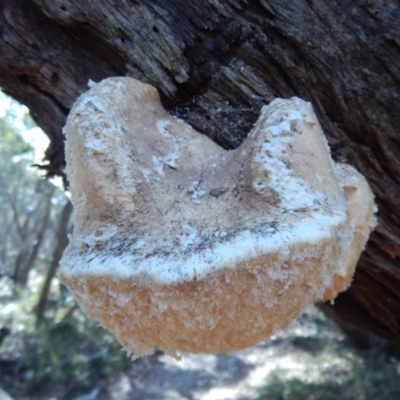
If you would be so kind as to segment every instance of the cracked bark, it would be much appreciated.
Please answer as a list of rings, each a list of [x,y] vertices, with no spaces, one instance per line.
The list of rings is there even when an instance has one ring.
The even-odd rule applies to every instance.
[[[45,130],[51,141],[45,168],[49,175],[62,174],[64,164],[62,128],[71,105],[79,94],[86,90],[88,79],[97,81],[109,76],[127,75],[154,85],[160,90],[165,107],[226,148],[234,148],[240,144],[256,119],[262,105],[277,97],[287,98],[295,95],[312,102],[324,129],[335,158],[353,165],[366,176],[375,194],[379,210],[379,224],[360,260],[352,287],[336,301],[336,306],[324,305],[335,316],[400,344],[400,186],[400,24],[400,4],[398,0],[385,1],[359,0],[334,1],[308,0],[285,1],[279,0],[229,0],[222,2],[215,0],[186,1],[182,0],[130,1],[101,0],[94,2],[67,0],[1,0],[0,5],[0,85],[4,91],[29,107],[36,122]]]

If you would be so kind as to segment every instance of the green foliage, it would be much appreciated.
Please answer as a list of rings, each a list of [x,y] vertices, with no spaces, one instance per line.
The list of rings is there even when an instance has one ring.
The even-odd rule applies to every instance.
[[[10,327],[13,333],[5,339],[0,350],[0,359],[8,359],[18,366],[16,373],[5,374],[0,368],[0,386],[7,390],[14,398],[22,400],[41,400],[53,397],[68,400],[91,391],[96,387],[101,388],[113,376],[129,365],[130,360],[117,341],[104,329],[81,312],[70,295],[61,292],[58,283],[54,284],[44,323],[38,325],[34,312],[37,301],[38,289],[42,283],[38,279],[28,290],[24,290],[18,298],[0,296],[0,302],[3,306],[3,313],[0,307],[0,326]],[[11,314],[6,311],[10,307],[14,310]],[[10,316],[13,321],[10,325]]]
[[[37,178],[33,171],[28,171],[27,168],[33,161],[34,152],[32,146],[25,142],[15,126],[7,119],[0,119],[0,197],[4,197],[11,192],[13,187],[22,183],[22,188],[23,187]]]
[[[10,109],[6,114],[6,116],[0,119],[0,154],[2,164],[9,163],[16,156],[25,156],[25,160],[32,161],[33,159],[33,147],[24,141],[19,130],[16,126],[17,116]],[[25,114],[23,126],[27,129],[33,128],[32,127],[33,122],[29,114]]]
[[[325,336],[327,329],[333,330],[330,321],[326,321],[325,331],[320,331],[317,337],[299,337],[292,339],[291,359],[300,365],[309,367],[302,371],[280,366],[270,373],[267,380],[263,386],[255,390],[256,394],[253,400],[365,400],[373,399],[386,400],[400,399],[400,385],[398,384],[400,372],[400,362],[393,354],[393,349],[388,350],[382,342],[368,349],[359,349],[350,341],[337,341]]]
[[[18,366],[17,373],[5,374],[0,369],[0,387],[4,387],[9,393],[19,399],[43,399],[53,396],[64,399],[69,399],[90,391],[127,366],[129,362],[129,358],[112,336],[95,322],[89,319],[78,309],[70,296],[65,297],[59,291],[57,296],[53,292],[51,306],[47,314],[47,318],[43,324],[38,325],[31,306],[35,304],[36,292],[26,293],[18,299],[0,297],[5,309],[12,305],[16,311],[12,313],[13,325],[7,324],[8,316],[0,312],[0,326],[7,326],[12,328],[13,333],[4,340],[0,354],[0,359],[8,359]]]
[[[56,386],[60,394],[65,399],[72,398],[80,394],[89,392],[102,381],[122,369],[128,362],[128,357],[122,352],[118,343],[102,328],[84,316],[78,317],[73,316],[64,321],[57,323],[51,321],[47,326],[43,326],[34,331],[24,333],[24,340],[26,345],[23,351],[23,357],[26,361],[24,365],[25,391],[32,399],[41,398],[49,393],[53,393]]]
[[[33,128],[33,122],[28,113],[22,114],[15,104],[11,103],[10,108],[0,120],[0,238],[0,328],[10,329],[12,334],[5,338],[0,347],[0,360],[6,359],[12,367],[10,371],[0,369],[0,385],[16,398],[33,400],[54,397],[68,399],[91,390],[112,375],[120,371],[128,362],[128,357],[122,352],[119,344],[102,328],[81,313],[70,296],[61,292],[57,278],[51,278],[51,289],[47,298],[47,306],[43,323],[39,325],[35,316],[36,306],[42,293],[43,284],[51,265],[59,261],[53,259],[58,237],[56,237],[61,212],[67,200],[65,194],[51,183],[39,176],[33,168],[29,168],[34,159],[34,150],[30,144],[26,143],[19,130]]]
[[[55,223],[59,212],[66,200],[65,195],[52,184],[40,177],[36,171],[29,167],[34,161],[34,150],[32,146],[24,141],[20,131],[32,127],[33,122],[27,112],[23,113],[15,102],[9,102],[9,108],[6,112],[4,117],[0,119],[0,235],[3,239],[0,243],[0,275],[12,276],[17,269],[27,273],[44,259],[48,258],[51,251],[51,225]],[[33,247],[40,239],[41,243],[40,250],[36,253]],[[39,238],[43,232],[46,236],[43,240]]]

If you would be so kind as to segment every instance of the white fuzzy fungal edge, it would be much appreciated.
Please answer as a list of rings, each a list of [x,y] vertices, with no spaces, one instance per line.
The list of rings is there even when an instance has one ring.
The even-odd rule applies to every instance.
[[[292,226],[279,225],[279,231],[273,234],[269,233],[267,227],[264,234],[256,234],[247,230],[243,231],[228,242],[221,242],[212,249],[207,249],[197,253],[185,256],[180,252],[201,240],[195,227],[186,238],[181,240],[181,249],[177,249],[177,253],[167,257],[152,256],[144,260],[133,255],[127,254],[116,256],[109,254],[105,257],[100,256],[93,257],[93,253],[80,254],[80,262],[69,262],[69,259],[63,259],[64,268],[67,267],[68,275],[73,276],[82,273],[101,276],[108,275],[123,278],[138,276],[145,274],[161,284],[172,284],[206,277],[208,273],[214,272],[218,269],[226,268],[239,262],[265,254],[279,252],[282,260],[288,257],[290,246],[302,244],[314,245],[324,240],[333,240],[328,227],[341,223],[344,219],[344,214],[338,214],[331,216],[321,213],[312,218],[307,218]],[[270,273],[271,278],[277,280],[287,280],[287,271],[277,269]],[[93,240],[93,236],[88,240],[88,236],[74,239],[86,243]],[[138,248],[144,242],[137,242]],[[331,276],[326,277],[330,284]],[[335,239],[340,240],[340,236]]]

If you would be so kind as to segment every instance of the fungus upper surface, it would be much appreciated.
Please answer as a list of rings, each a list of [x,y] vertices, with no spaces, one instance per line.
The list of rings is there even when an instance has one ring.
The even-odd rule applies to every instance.
[[[111,78],[91,87],[74,105],[65,127],[67,170],[74,207],[74,233],[62,260],[61,277],[74,292],[86,312],[111,330],[114,325],[121,325],[116,335],[123,344],[133,351],[143,354],[156,345],[171,351],[227,351],[255,343],[288,324],[310,302],[333,297],[349,285],[356,262],[375,223],[373,196],[364,178],[349,166],[335,165],[331,159],[326,141],[310,104],[296,98],[288,100],[277,99],[262,109],[259,119],[245,142],[233,152],[224,150],[180,120],[166,113],[161,106],[156,89],[130,78]],[[217,310],[214,320],[219,315],[219,323],[208,325],[206,338],[195,335],[202,325],[192,319],[201,321],[207,310],[195,312],[185,334],[190,344],[171,345],[149,332],[166,324],[164,318],[175,321],[168,329],[173,330],[187,317],[184,304],[195,307],[202,301]],[[229,346],[215,343],[219,332],[226,341],[229,334],[244,335],[241,330],[229,332],[229,321],[240,319],[247,300],[252,303],[248,312],[249,338]],[[232,293],[254,293],[253,298],[237,300],[229,315],[223,305],[227,292],[210,295],[209,290],[222,277],[230,279]],[[141,298],[154,321],[154,326],[127,321],[143,312],[134,297],[145,287],[150,291]],[[297,291],[302,297],[291,312],[285,312],[281,322],[271,317],[278,298],[293,308]],[[174,290],[184,284],[195,285],[182,301],[173,297]],[[105,311],[107,304],[94,307],[95,295],[112,298],[113,309]],[[106,313],[130,309],[119,322],[109,323]],[[105,292],[95,294],[90,288],[94,281],[100,282]],[[261,307],[271,310],[262,317]],[[134,338],[125,344],[129,335]]]

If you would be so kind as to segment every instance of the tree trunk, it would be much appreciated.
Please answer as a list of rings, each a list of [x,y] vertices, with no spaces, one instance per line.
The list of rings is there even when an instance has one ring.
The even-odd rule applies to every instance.
[[[40,297],[35,309],[37,324],[40,324],[44,319],[51,287],[51,283],[55,275],[63,252],[68,244],[68,237],[70,218],[73,210],[72,203],[68,200],[61,213],[57,228],[53,253],[51,262],[47,271],[47,273],[41,292]]]
[[[261,107],[276,97],[298,96],[311,102],[322,124],[335,158],[353,165],[366,176],[375,194],[379,210],[379,223],[361,259],[351,288],[336,301],[336,305],[325,305],[337,316],[400,344],[400,268],[397,260],[400,255],[400,88],[400,4],[398,0],[335,0],[331,1],[311,0],[201,0],[197,1],[173,0],[88,1],[68,0],[0,0],[0,84],[6,92],[29,107],[34,118],[51,139],[45,168],[49,175],[62,174],[64,164],[62,127],[70,107],[78,95],[87,89],[88,79],[96,81],[109,76],[126,75],[150,83],[159,89],[165,107],[226,148],[234,148],[240,144],[257,118]]]
[[[15,261],[13,277],[15,283],[25,288],[27,286],[29,274],[37,258],[44,236],[50,216],[52,205],[51,201],[55,188],[54,186],[46,197],[42,198],[31,212],[26,215],[25,220],[20,229],[18,229],[20,236],[20,251]],[[16,223],[17,223],[19,217],[17,208],[12,206]]]

